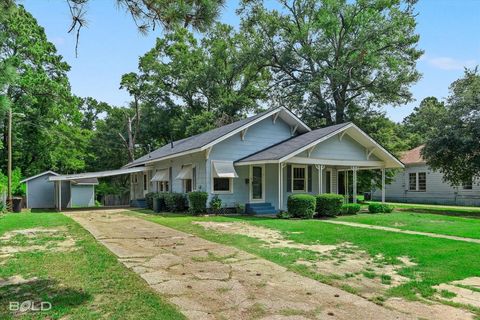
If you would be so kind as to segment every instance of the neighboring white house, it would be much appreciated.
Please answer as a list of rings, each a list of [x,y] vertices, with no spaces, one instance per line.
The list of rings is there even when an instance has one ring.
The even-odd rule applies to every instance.
[[[392,202],[402,202],[419,203],[476,206],[480,206],[480,181],[472,179],[459,186],[452,186],[448,183],[443,181],[443,175],[441,172],[433,171],[426,163],[421,154],[421,150],[425,147],[423,145],[406,152],[402,155],[401,160],[405,165],[405,169],[399,172],[391,183],[386,186],[386,200]],[[381,200],[381,192],[378,190],[373,193],[373,200]]]
[[[131,199],[133,205],[140,205],[148,192],[169,191],[187,193],[194,190],[206,191],[210,198],[217,194],[225,206],[245,205],[250,213],[272,213],[280,209],[286,209],[288,195],[294,193],[343,193],[348,182],[346,172],[353,171],[353,195],[356,194],[356,178],[358,170],[380,170],[384,173],[386,168],[404,168],[402,163],[365,133],[352,123],[345,123],[315,130],[310,128],[286,108],[280,107],[266,111],[246,119],[200,134],[168,144],[126,165],[123,170],[138,170],[142,172],[131,173]]]

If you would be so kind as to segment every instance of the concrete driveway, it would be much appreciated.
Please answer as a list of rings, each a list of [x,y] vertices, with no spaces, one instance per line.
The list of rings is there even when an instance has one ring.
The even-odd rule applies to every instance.
[[[165,297],[190,319],[392,319],[410,319],[406,314],[384,308],[360,297],[289,271],[279,265],[234,248],[205,240],[158,224],[120,213],[122,210],[76,212],[67,214],[86,229],[100,242],[113,252],[123,264],[137,273],[153,288]]]

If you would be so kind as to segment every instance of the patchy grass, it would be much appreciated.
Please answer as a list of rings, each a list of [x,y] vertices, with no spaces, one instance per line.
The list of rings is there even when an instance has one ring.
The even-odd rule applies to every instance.
[[[0,278],[8,278],[14,276],[21,276],[26,279],[32,279],[27,283],[21,283],[0,287],[0,319],[22,318],[27,319],[97,319],[101,318],[116,319],[180,319],[185,318],[174,307],[168,304],[145,283],[141,278],[118,262],[114,255],[95,241],[93,237],[71,219],[59,213],[23,213],[21,214],[8,214],[0,218],[0,236],[9,231],[34,228],[62,228],[76,241],[75,250],[64,252],[44,251],[17,253],[10,257],[0,259]],[[40,311],[14,315],[8,309],[9,301],[48,301],[53,305],[50,311]],[[18,245],[23,245],[26,240],[20,236],[12,240]],[[53,240],[41,237],[38,241],[42,243]]]
[[[338,220],[366,224],[370,225],[391,227],[399,229],[434,233],[455,236],[480,239],[480,219],[465,218],[424,213],[404,212],[395,212],[388,214],[362,214],[351,216],[343,216],[336,218]]]
[[[387,263],[400,264],[398,257],[410,257],[417,265],[406,266],[401,269],[400,274],[410,279],[407,283],[389,289],[386,295],[403,297],[409,299],[417,299],[419,295],[432,298],[436,291],[431,286],[480,275],[478,264],[480,260],[480,252],[478,244],[413,235],[409,235],[377,230],[372,230],[339,225],[334,225],[315,220],[288,220],[252,217],[223,217],[219,216],[203,217],[197,217],[167,214],[163,215],[153,215],[138,213],[130,213],[142,218],[213,241],[236,247],[284,266],[293,271],[320,281],[331,284],[335,282],[334,276],[316,273],[306,266],[297,264],[299,260],[309,261],[318,259],[318,255],[311,251],[286,248],[267,248],[260,240],[241,235],[221,233],[205,229],[192,221],[239,222],[245,222],[258,226],[280,230],[286,238],[302,244],[339,244],[348,242],[367,252],[372,256],[382,255]],[[349,288],[351,292],[355,292],[355,288]],[[385,277],[384,282],[391,281]]]
[[[457,206],[439,205],[421,204],[399,203],[386,203],[394,206],[397,211],[404,211],[422,213],[429,213],[446,215],[477,218],[480,218],[480,207],[471,207]]]

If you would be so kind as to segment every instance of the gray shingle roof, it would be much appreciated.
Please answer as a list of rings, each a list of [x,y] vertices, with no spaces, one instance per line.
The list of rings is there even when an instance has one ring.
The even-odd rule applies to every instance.
[[[272,111],[272,108],[251,117],[244,119],[235,122],[212,130],[204,133],[199,134],[180,140],[173,142],[173,149],[170,144],[170,143],[148,154],[141,157],[126,165],[125,167],[130,167],[143,164],[146,162],[177,154],[183,152],[200,148],[237,129],[247,124]]]
[[[327,127],[315,130],[296,136],[272,146],[258,152],[236,161],[236,163],[256,161],[274,160],[278,160],[298,150],[303,147],[332,133],[350,124],[350,122],[348,122]]]

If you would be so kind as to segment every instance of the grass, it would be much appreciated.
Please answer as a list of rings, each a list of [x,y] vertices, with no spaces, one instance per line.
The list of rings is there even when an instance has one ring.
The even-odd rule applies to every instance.
[[[480,207],[470,207],[458,206],[440,205],[422,204],[400,203],[386,203],[392,205],[399,211],[404,211],[422,213],[428,213],[446,215],[462,217],[480,218]]]
[[[298,273],[326,283],[333,283],[334,278],[330,276],[316,273],[306,266],[294,263],[299,259],[308,260],[314,260],[319,257],[311,251],[286,248],[270,248],[264,247],[262,242],[256,239],[240,235],[219,233],[211,230],[207,230],[200,226],[192,223],[193,221],[240,222],[245,222],[258,226],[279,230],[289,239],[299,243],[310,244],[340,244],[348,241],[374,256],[381,253],[389,263],[396,264],[400,263],[397,258],[404,256],[410,257],[417,265],[402,268],[400,274],[412,279],[404,284],[390,289],[387,294],[393,296],[398,296],[410,299],[416,299],[418,294],[424,297],[432,297],[436,291],[431,286],[480,275],[478,264],[480,260],[480,252],[478,244],[413,235],[409,235],[377,230],[372,230],[339,225],[334,225],[315,220],[287,220],[267,218],[243,217],[196,217],[170,214],[154,215],[139,213],[131,213],[142,218],[210,240],[232,246],[262,257]],[[391,279],[384,278],[383,282],[387,282]]]
[[[2,261],[0,268],[0,279],[20,274],[25,278],[37,277],[38,279],[27,284],[20,284],[0,287],[0,319],[58,319],[62,318],[75,319],[97,319],[101,318],[116,319],[183,319],[183,315],[154,292],[141,278],[118,262],[115,256],[102,246],[96,242],[94,238],[70,218],[58,213],[23,213],[21,214],[8,214],[0,218],[0,236],[9,231],[13,230],[40,227],[51,228],[60,227],[67,228],[67,233],[76,240],[76,249],[68,252],[47,252],[43,251],[19,253]],[[10,301],[26,301],[24,300],[49,301],[52,305],[52,309],[48,311],[29,312],[19,316],[13,314],[7,309]],[[25,240],[17,237],[11,238],[19,241],[10,244],[23,245]],[[48,240],[45,238],[40,238],[40,244]]]
[[[388,214],[361,214],[349,216],[339,216],[336,220],[359,223],[378,226],[383,226],[396,228],[404,230],[427,232],[455,236],[480,239],[480,219],[476,219],[423,213],[407,212],[395,212]]]

